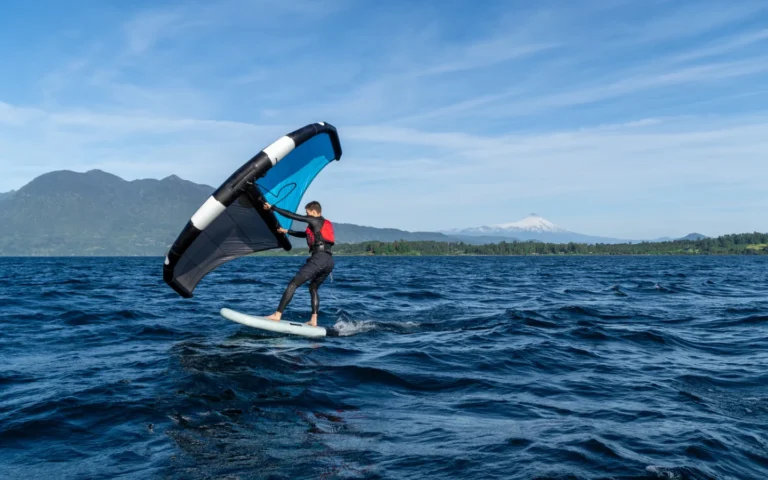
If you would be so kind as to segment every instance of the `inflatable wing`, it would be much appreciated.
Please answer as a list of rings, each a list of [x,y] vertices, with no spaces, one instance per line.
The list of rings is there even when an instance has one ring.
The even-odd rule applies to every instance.
[[[287,210],[296,211],[306,190],[319,172],[332,161],[340,159],[342,153],[337,131],[332,125],[321,122],[304,127],[281,138],[260,152],[231,175],[196,212],[186,225],[166,255],[163,272],[164,281],[183,297],[190,298],[194,289],[205,275],[219,266],[235,258],[270,249],[283,248],[290,251],[291,244],[287,237],[276,230],[281,227],[289,228],[291,220],[276,216],[273,212],[264,210],[261,205],[266,201]]]

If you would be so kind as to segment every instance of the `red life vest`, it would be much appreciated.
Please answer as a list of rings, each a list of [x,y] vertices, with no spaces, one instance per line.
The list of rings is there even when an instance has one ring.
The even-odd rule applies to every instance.
[[[325,219],[322,227],[319,233],[321,238],[317,239],[318,243],[327,243],[331,245],[335,244],[335,236],[333,226],[331,222]],[[307,243],[310,250],[312,250],[315,245],[316,241],[315,237],[310,227],[308,226],[305,231],[307,238]]]

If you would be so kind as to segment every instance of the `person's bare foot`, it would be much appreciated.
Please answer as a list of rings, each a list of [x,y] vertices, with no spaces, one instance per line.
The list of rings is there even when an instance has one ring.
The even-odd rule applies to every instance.
[[[313,327],[317,327],[317,315],[315,314],[313,314],[310,321],[308,322],[306,322],[306,324]]]
[[[281,313],[279,312],[275,312],[275,313],[269,316],[265,317],[266,319],[274,321],[280,321],[281,319]]]

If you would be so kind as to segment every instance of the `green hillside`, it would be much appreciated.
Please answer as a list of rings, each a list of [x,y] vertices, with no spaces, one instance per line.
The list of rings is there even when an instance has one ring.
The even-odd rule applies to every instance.
[[[153,179],[126,181],[114,175],[98,170],[85,172],[55,171],[38,177],[16,192],[9,192],[0,196],[0,255],[9,256],[45,255],[56,256],[85,255],[164,255],[187,221],[213,191],[212,187],[193,183],[173,176],[160,180]],[[384,229],[335,222],[338,243],[352,243],[368,241],[394,241],[402,239],[413,241],[457,241],[458,238],[432,232],[410,232],[394,229]],[[302,240],[296,240],[295,245],[302,246]]]

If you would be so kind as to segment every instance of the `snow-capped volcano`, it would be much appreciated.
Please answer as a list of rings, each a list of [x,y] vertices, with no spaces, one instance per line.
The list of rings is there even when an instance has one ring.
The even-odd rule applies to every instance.
[[[545,232],[566,232],[568,231],[543,218],[534,213],[532,213],[521,220],[514,222],[489,226],[484,228],[490,228],[495,230],[516,231]]]
[[[566,233],[568,231],[541,217],[534,213],[520,220],[515,222],[470,228],[450,231],[453,233],[459,233],[467,235],[503,235],[505,236],[521,232],[552,233]]]
[[[500,237],[518,240],[533,240],[556,243],[580,242],[585,243],[625,243],[625,240],[584,235],[567,230],[533,213],[518,221],[514,222],[462,229],[451,230],[443,232],[447,234],[476,237],[480,236],[489,237]]]

